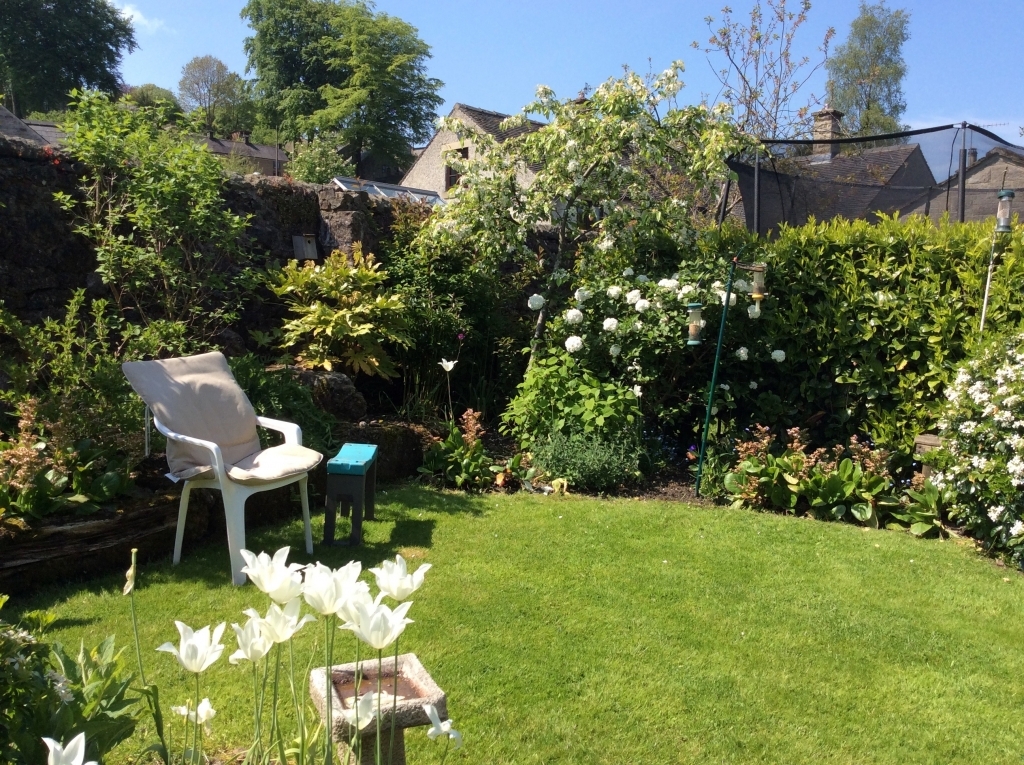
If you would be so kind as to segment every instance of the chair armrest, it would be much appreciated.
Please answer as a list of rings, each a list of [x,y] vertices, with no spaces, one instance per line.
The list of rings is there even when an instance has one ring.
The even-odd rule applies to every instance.
[[[213,457],[213,465],[214,469],[221,481],[227,480],[226,469],[222,453],[219,445],[213,442],[183,435],[172,431],[160,422],[154,414],[153,419],[153,423],[159,432],[163,434],[166,438],[204,448],[210,451]]]
[[[302,433],[301,429],[297,424],[265,417],[257,416],[257,421],[259,425],[265,428],[277,431],[284,435],[286,444],[302,445]]]

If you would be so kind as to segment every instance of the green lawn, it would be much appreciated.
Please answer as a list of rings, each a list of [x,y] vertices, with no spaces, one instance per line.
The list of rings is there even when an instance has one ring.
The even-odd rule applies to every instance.
[[[397,552],[435,565],[415,600],[401,648],[415,651],[448,695],[450,712],[467,745],[449,762],[478,763],[1020,763],[1024,753],[1024,577],[991,564],[962,542],[921,540],[899,533],[717,508],[695,508],[668,502],[490,495],[469,498],[406,485],[379,492],[381,522],[367,523],[368,543],[358,556],[368,567]],[[243,620],[243,607],[265,608],[265,597],[251,586],[230,587],[225,543],[217,538],[201,549],[186,549],[181,566],[162,564],[143,568],[137,597],[148,674],[160,684],[164,704],[181,703],[191,688],[173,658],[151,649],[176,637],[173,618],[194,626]],[[111,632],[130,645],[130,618],[119,575],[12,601],[8,609],[51,607],[61,616],[54,634],[66,643],[95,642]],[[250,726],[250,674],[225,660],[235,643],[229,627],[226,654],[203,678],[215,709],[214,744],[222,749],[245,744]],[[302,550],[299,521],[250,533],[249,548],[272,551],[285,543]],[[439,751],[417,730],[409,735],[410,763],[435,762]],[[314,558],[338,566],[352,557],[348,550],[318,548]],[[322,633],[318,623],[300,633],[303,660]],[[117,762],[131,762],[144,743],[140,736],[118,751]],[[337,662],[352,660],[347,632]]]

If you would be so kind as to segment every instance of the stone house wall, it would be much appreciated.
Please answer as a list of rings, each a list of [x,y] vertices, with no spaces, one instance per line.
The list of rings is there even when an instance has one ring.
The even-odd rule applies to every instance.
[[[982,221],[995,217],[997,203],[997,191],[1004,187],[1015,191],[1018,201],[1024,194],[1024,157],[1003,148],[997,148],[992,150],[980,161],[968,168],[966,176],[965,221]],[[900,210],[901,218],[910,215],[926,215],[937,223],[947,210],[947,184],[943,183],[933,188]],[[948,209],[951,221],[957,220],[959,205],[959,187],[958,178],[955,174],[949,181],[948,198]]]

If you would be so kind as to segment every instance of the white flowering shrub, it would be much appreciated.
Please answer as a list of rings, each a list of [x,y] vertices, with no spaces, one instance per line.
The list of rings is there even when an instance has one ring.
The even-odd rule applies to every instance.
[[[330,183],[335,176],[353,176],[355,169],[351,162],[340,155],[337,148],[340,142],[337,136],[332,133],[322,136],[316,136],[309,143],[296,145],[295,154],[287,166],[287,172],[294,178],[305,182],[323,184]]]
[[[933,484],[954,495],[949,517],[992,550],[1007,552],[1019,563],[1024,559],[1024,334],[1016,334],[985,346],[976,357],[962,366],[946,391],[947,404],[939,424],[943,447],[937,458],[939,470],[932,478]]]

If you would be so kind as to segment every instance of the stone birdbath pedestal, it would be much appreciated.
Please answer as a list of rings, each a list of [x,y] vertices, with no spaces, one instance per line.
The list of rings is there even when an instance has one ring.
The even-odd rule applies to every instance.
[[[414,653],[398,655],[398,696],[397,709],[394,704],[395,656],[384,658],[381,665],[381,749],[383,761],[398,765],[406,765],[404,729],[429,725],[430,721],[422,706],[433,703],[442,720],[447,719],[446,696],[423,667]],[[337,743],[338,763],[355,762],[349,744],[355,732],[354,726],[349,725],[341,713],[342,708],[351,709],[354,703],[357,666],[355,662],[332,666],[330,691],[332,695],[331,708],[333,720],[326,721],[325,675],[327,668],[314,668],[310,674],[310,695],[323,720],[332,733],[332,740]],[[375,761],[377,721],[375,713],[372,720],[360,733],[362,754],[358,765],[374,765]],[[376,659],[361,661],[359,696],[376,693],[378,665]],[[391,740],[392,716],[395,729],[393,758],[390,750]]]

